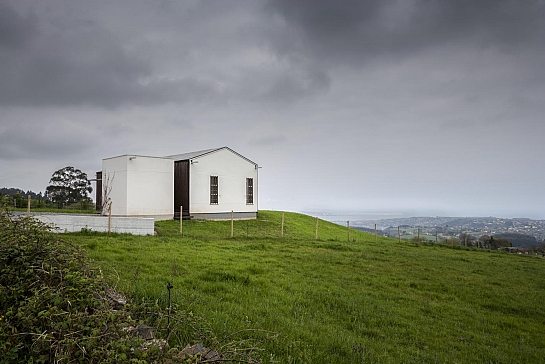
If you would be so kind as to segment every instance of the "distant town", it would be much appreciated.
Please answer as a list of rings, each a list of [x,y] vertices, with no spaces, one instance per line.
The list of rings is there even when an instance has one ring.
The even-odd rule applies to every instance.
[[[351,221],[350,226],[373,232],[376,224],[377,233],[385,236],[398,238],[398,234],[407,239],[418,235],[427,240],[444,240],[461,237],[472,240],[476,240],[484,236],[504,238],[510,241],[514,247],[529,247],[543,244],[545,239],[545,220],[534,220],[527,218],[515,218],[511,219],[491,217],[412,217],[408,218],[402,218],[367,220]]]

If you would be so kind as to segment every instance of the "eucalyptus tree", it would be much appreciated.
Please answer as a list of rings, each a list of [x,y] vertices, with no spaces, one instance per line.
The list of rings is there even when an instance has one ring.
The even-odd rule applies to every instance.
[[[92,192],[91,182],[88,179],[87,174],[71,166],[67,166],[54,172],[46,189],[46,196],[61,209],[66,205],[67,205],[90,199],[87,194]]]

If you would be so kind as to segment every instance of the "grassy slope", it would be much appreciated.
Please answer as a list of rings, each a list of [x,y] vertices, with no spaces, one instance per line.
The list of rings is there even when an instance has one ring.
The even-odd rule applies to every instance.
[[[455,249],[432,244],[426,245],[381,238],[376,243],[372,235],[352,230],[349,243],[346,228],[320,220],[320,240],[314,240],[315,220],[307,216],[286,212],[285,237],[280,239],[280,212],[262,211],[257,221],[235,221],[235,239],[229,239],[230,222],[184,222],[184,238],[179,235],[179,222],[157,222],[158,237],[140,237],[125,235],[71,234],[69,238],[83,245],[105,270],[115,269],[119,275],[119,285],[139,297],[158,299],[163,305],[167,297],[166,281],[173,282],[172,301],[206,316],[220,337],[242,328],[258,328],[281,332],[305,351],[312,363],[352,363],[365,362],[396,363],[463,363],[486,362],[490,363],[541,362],[545,351],[545,259],[486,251]],[[289,362],[291,348],[270,341],[265,348],[273,353],[263,361]]]

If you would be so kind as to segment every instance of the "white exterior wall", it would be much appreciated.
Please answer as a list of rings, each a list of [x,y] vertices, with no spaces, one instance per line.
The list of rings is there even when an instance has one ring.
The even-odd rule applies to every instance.
[[[104,194],[105,185],[108,183],[111,189],[108,197],[112,200],[112,215],[117,216],[127,216],[127,168],[128,156],[120,156],[118,157],[104,159],[102,163],[102,182],[103,190],[101,191],[103,204],[106,202],[106,196]]]
[[[128,216],[153,217],[158,220],[163,219],[172,219],[174,214],[174,163],[173,159],[142,156],[133,156],[126,155],[103,160],[103,187],[109,177],[112,188],[110,195],[112,203],[112,216]]]
[[[192,159],[194,163],[190,165],[190,213],[200,214],[203,213],[242,212],[257,212],[258,204],[258,193],[257,166],[247,160],[227,149],[220,149],[220,150]],[[218,176],[218,204],[210,204],[210,176]],[[253,178],[254,191],[253,192],[253,204],[246,204],[246,178]]]

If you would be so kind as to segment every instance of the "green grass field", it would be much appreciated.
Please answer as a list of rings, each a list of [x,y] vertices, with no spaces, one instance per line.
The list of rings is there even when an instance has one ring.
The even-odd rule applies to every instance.
[[[156,300],[161,306],[167,303],[166,282],[173,282],[172,301],[184,309],[205,317],[212,329],[220,338],[242,329],[259,329],[282,333],[280,339],[263,341],[262,363],[310,362],[315,363],[543,363],[545,357],[545,258],[524,256],[426,243],[422,244],[379,237],[376,242],[373,235],[351,230],[349,242],[347,228],[320,220],[319,239],[315,241],[315,218],[286,212],[284,238],[280,237],[281,212],[261,211],[256,221],[234,221],[235,237],[230,239],[230,222],[184,221],[182,238],[179,232],[179,221],[156,222],[157,236],[110,235],[95,233],[67,234],[67,238],[83,246],[104,271],[117,278],[116,285],[137,300]]]

